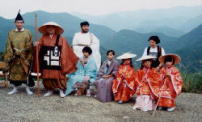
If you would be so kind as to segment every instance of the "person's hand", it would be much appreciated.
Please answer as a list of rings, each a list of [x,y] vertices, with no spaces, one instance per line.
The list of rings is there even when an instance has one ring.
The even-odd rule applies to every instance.
[[[84,76],[83,80],[85,81],[89,81],[90,79],[90,77],[88,76]]]
[[[110,75],[104,75],[103,78],[110,78],[112,76]]]
[[[21,50],[20,50],[16,48],[14,48],[15,54],[17,55],[21,55]]]

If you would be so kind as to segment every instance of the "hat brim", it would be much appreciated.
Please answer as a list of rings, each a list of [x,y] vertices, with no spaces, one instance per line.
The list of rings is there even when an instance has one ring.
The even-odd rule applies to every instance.
[[[61,26],[51,25],[45,25],[41,26],[38,30],[40,30],[38,31],[44,34],[47,34],[47,28],[50,27],[54,27],[55,29],[56,34],[62,34],[64,32],[63,28],[59,27]]]
[[[161,64],[164,64],[165,60],[166,57],[171,56],[174,60],[174,64],[178,64],[182,61],[181,60],[180,56],[179,56],[175,54],[167,54],[165,55],[160,57],[159,60]]]
[[[131,59],[136,57],[136,54],[130,54],[128,55],[124,54],[116,58],[119,60],[127,59]]]

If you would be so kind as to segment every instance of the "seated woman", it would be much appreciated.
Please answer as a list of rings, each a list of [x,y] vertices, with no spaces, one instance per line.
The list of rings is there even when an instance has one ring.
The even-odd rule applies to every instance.
[[[137,86],[136,93],[137,97],[136,98],[136,102],[133,108],[134,110],[139,109],[143,111],[146,111],[153,110],[155,103],[155,102],[158,97],[158,93],[160,81],[160,76],[156,69],[152,68],[153,59],[156,57],[145,55],[147,56],[143,56],[139,59],[136,61],[142,61],[142,64],[141,69],[138,70],[136,74],[136,80]]]
[[[116,78],[113,82],[112,89],[114,96],[115,101],[121,104],[124,102],[128,102],[133,95],[134,95],[135,91],[135,70],[132,64],[132,58],[136,57],[136,55],[131,53],[126,53],[121,56],[120,56],[116,59],[121,59],[122,61],[121,65],[119,66],[118,71],[116,77]]]
[[[161,89],[160,88],[161,92],[159,94],[158,108],[161,109],[165,109],[168,111],[174,111],[176,107],[176,97],[180,94],[182,90],[182,86],[183,82],[180,72],[175,66],[175,65],[179,63],[181,59],[180,58],[178,55],[172,54],[168,54],[164,56],[159,57],[161,58],[159,59],[162,64],[164,64],[164,67],[160,70],[162,82]]]
[[[113,101],[112,84],[113,81],[116,75],[118,68],[118,61],[117,61],[114,59],[115,53],[113,50],[109,50],[108,52],[107,50],[107,60],[103,62],[103,63],[99,71],[97,76],[97,80],[94,82],[96,86],[97,90],[96,96],[98,100],[102,101],[103,102],[108,102]]]
[[[66,95],[68,95],[72,93],[73,91],[76,93],[74,94],[79,96],[85,94],[87,90],[89,87],[90,83],[94,82],[96,78],[97,71],[97,67],[94,59],[91,57],[92,51],[90,47],[84,47],[82,51],[83,53],[83,58],[81,58],[77,65],[77,71],[69,75],[69,79],[67,85]]]

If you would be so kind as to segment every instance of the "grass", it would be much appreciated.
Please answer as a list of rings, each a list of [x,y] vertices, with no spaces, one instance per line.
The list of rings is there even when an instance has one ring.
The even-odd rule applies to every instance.
[[[202,72],[198,73],[194,73],[190,74],[186,73],[182,73],[183,81],[184,79],[183,90],[185,92],[200,93],[202,93]]]

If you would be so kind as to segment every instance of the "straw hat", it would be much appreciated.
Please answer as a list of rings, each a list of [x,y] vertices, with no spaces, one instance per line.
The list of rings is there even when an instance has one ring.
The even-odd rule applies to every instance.
[[[160,57],[159,59],[160,63],[164,64],[165,60],[166,57],[171,56],[174,60],[174,64],[179,64],[181,60],[180,56],[179,56],[175,54],[167,54],[165,55]]]
[[[116,58],[120,60],[124,59],[128,59],[136,57],[138,55],[128,52],[123,54],[120,56]]]
[[[148,55],[143,55],[142,57],[136,60],[136,61],[140,61],[152,59],[155,59],[156,57]]]
[[[56,33],[58,34],[62,34],[64,31],[62,27],[60,26],[62,25],[60,25],[55,22],[48,22],[46,23],[39,28],[39,30],[41,33],[46,34],[47,33],[46,30],[49,26],[52,26],[56,28]]]

